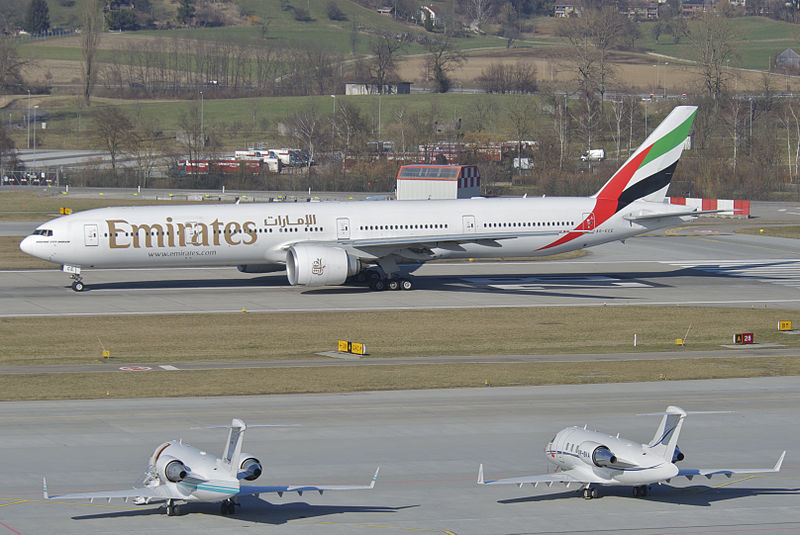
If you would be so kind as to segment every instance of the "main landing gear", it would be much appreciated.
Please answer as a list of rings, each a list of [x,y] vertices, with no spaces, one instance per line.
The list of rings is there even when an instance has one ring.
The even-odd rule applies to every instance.
[[[642,486],[637,486],[632,488],[632,493],[634,497],[646,497],[648,493],[648,486],[646,485],[640,485]]]
[[[221,504],[220,512],[223,516],[235,514],[235,508],[237,504],[233,499],[225,499]]]
[[[169,499],[166,503],[166,512],[167,516],[174,516],[178,514],[179,512],[179,508],[175,501],[171,499]]]
[[[376,291],[390,290],[394,291],[399,290],[403,290],[407,291],[413,289],[413,283],[409,278],[395,277],[389,277],[379,268],[369,268],[357,274],[353,279],[357,282],[367,282],[371,290]]]
[[[583,489],[583,495],[584,499],[590,499],[597,498],[599,495],[598,488],[587,487]]]

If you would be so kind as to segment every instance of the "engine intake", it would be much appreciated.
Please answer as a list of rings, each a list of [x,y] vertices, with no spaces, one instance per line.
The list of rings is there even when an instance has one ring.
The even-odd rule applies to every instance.
[[[361,269],[361,264],[359,260],[340,247],[308,244],[297,244],[287,249],[286,265],[287,277],[291,285],[317,286],[334,285],[339,285],[344,283],[348,277],[357,274]]]
[[[248,481],[252,481],[260,477],[263,471],[262,466],[259,460],[245,453],[244,459],[240,464],[240,471],[238,475],[239,479],[244,479]]]
[[[677,462],[682,461],[686,458],[685,457],[682,451],[676,446],[676,447],[673,453],[672,461],[673,463]]]

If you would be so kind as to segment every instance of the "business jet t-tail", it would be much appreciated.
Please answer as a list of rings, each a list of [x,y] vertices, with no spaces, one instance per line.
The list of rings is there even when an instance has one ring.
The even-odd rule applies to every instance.
[[[126,490],[54,495],[48,495],[46,479],[43,479],[43,497],[47,500],[97,499],[104,498],[110,502],[112,498],[131,499],[136,505],[164,502],[167,516],[175,515],[178,511],[177,502],[221,502],[221,514],[226,515],[234,514],[238,496],[276,493],[281,497],[284,493],[297,492],[299,496],[304,492],[322,492],[330,490],[357,490],[374,488],[378,473],[377,469],[369,485],[259,485],[241,484],[243,480],[248,482],[256,480],[262,473],[262,464],[255,456],[241,451],[244,434],[248,428],[265,426],[247,426],[241,419],[233,419],[230,426],[212,426],[205,429],[224,428],[230,429],[222,457],[216,457],[178,440],[169,441],[158,446],[150,458],[144,474],[136,487]]]
[[[633,486],[633,496],[642,497],[647,495],[649,485],[670,481],[677,477],[685,477],[690,480],[696,476],[704,476],[709,479],[715,475],[762,474],[779,472],[786,452],[782,453],[772,468],[758,469],[719,468],[707,469],[681,469],[675,465],[685,457],[677,445],[678,437],[686,415],[703,413],[687,412],[676,406],[668,406],[665,412],[653,414],[663,416],[651,443],[642,444],[582,427],[568,427],[557,433],[544,449],[547,460],[556,466],[557,471],[547,474],[492,480],[484,480],[483,464],[479,466],[478,484],[485,485],[517,484],[521,487],[525,484],[536,486],[541,483],[551,486],[555,483],[561,483],[568,487],[573,484],[583,485],[583,498],[589,499],[598,497],[598,486]]]
[[[80,271],[85,268],[161,268],[207,266],[235,266],[246,274],[286,270],[290,285],[311,286],[340,285],[352,280],[370,281],[371,289],[412,289],[405,267],[436,259],[536,257],[557,254],[619,240],[693,219],[700,212],[663,202],[696,113],[695,106],[677,106],[593,197],[481,198],[454,200],[243,204],[120,207],[95,209],[64,216],[42,224],[19,245],[25,253],[60,265],[73,278],[72,289],[81,292],[85,287]]]

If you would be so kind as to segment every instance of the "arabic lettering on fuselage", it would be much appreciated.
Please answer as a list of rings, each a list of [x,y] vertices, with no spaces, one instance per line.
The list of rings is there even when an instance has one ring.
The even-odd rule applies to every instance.
[[[109,247],[113,249],[126,248],[180,247],[191,246],[250,245],[256,242],[258,235],[257,222],[250,220],[242,222],[236,221],[227,222],[216,219],[208,224],[196,221],[174,222],[172,217],[167,217],[163,223],[132,223],[124,219],[106,219]],[[295,218],[288,216],[268,216],[263,223],[264,227],[312,226],[317,224],[314,213]]]

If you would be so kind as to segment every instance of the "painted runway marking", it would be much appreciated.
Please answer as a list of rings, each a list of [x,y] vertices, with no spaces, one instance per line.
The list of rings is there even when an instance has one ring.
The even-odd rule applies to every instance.
[[[656,285],[639,280],[627,280],[604,275],[578,275],[572,276],[554,275],[550,276],[544,275],[542,276],[461,277],[460,280],[472,284],[502,290],[529,291],[537,291],[561,289],[580,290],[619,288],[652,288]]]
[[[180,369],[172,365],[160,365],[159,367],[164,370],[173,371],[179,370]]]
[[[800,288],[800,261],[792,260],[771,260],[754,261],[740,260],[738,261],[697,261],[663,262],[670,265],[685,268],[696,269],[702,271],[719,275],[750,279],[760,282],[768,283],[791,287]]]
[[[126,366],[118,368],[123,371],[147,371],[151,370],[151,368],[146,366]]]

